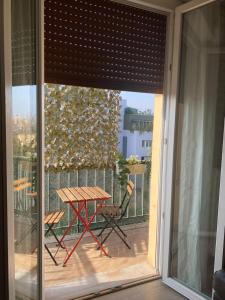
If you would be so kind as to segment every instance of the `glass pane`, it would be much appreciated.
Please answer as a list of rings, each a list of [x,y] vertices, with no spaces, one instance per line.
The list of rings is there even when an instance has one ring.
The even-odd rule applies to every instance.
[[[220,2],[215,2],[211,4],[186,13],[183,18],[180,87],[178,103],[178,117],[177,126],[176,163],[174,182],[171,249],[170,256],[170,275],[188,287],[204,295],[211,296],[212,290],[212,280],[214,264],[217,217],[219,194],[221,163],[225,108],[225,88],[224,84],[225,60],[224,42],[225,24],[225,4]]]
[[[15,289],[16,299],[37,299],[38,274],[37,261],[38,237],[38,218],[37,169],[37,103],[35,79],[35,70],[36,66],[35,59],[35,1],[25,0],[12,0],[12,67],[13,82],[12,93],[12,119],[13,141],[13,171],[14,179],[13,183],[14,197],[14,225],[15,259]]]

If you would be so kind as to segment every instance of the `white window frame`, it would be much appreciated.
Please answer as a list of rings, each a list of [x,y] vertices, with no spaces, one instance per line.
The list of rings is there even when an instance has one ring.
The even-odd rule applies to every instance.
[[[35,3],[35,16],[37,21],[36,34],[36,57],[37,61],[36,72],[36,79],[37,93],[36,91],[37,103],[37,138],[39,142],[39,146],[37,150],[38,156],[38,176],[39,180],[38,184],[39,202],[39,212],[38,217],[39,221],[38,236],[38,243],[39,241],[37,266],[38,270],[38,284],[37,289],[38,299],[44,300],[44,260],[43,256],[44,242],[44,180],[44,101],[44,31],[44,0],[37,0]],[[7,145],[7,170],[8,192],[7,222],[10,229],[8,232],[8,279],[9,283],[8,288],[9,296],[9,300],[15,300],[15,276],[14,243],[14,206],[12,184],[13,177],[12,166],[12,135],[7,133],[10,132],[12,108],[10,107],[12,92],[12,64],[11,41],[11,22],[12,18],[11,11],[11,0],[3,0],[4,16],[4,55],[3,59],[5,64],[5,72],[4,77],[6,93],[5,100],[7,104],[5,125],[6,123]],[[4,272],[6,270],[0,270]]]
[[[175,13],[174,38],[172,71],[171,86],[171,91],[166,118],[166,122],[165,135],[167,143],[167,148],[163,159],[164,163],[163,186],[163,192],[162,196],[163,210],[162,222],[165,224],[162,227],[164,231],[161,235],[164,236],[164,239],[162,255],[163,266],[162,271],[162,276],[163,282],[184,296],[191,300],[202,300],[207,298],[200,295],[169,276],[170,254],[171,219],[172,209],[173,174],[174,166],[175,138],[176,117],[177,111],[177,105],[179,74],[181,46],[182,15],[187,12],[216,1],[217,0],[194,0],[176,8]],[[216,254],[221,252],[221,241],[216,249]],[[224,184],[225,172],[223,169],[223,179],[221,179]],[[216,260],[215,265],[219,266],[221,262]],[[221,210],[225,208],[225,202],[221,206]],[[224,169],[225,162],[223,161],[223,167]],[[219,214],[218,218],[223,216]],[[225,193],[225,188],[223,192]]]

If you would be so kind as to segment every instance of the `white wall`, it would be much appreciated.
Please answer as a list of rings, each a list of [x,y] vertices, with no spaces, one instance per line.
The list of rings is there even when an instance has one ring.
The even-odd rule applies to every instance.
[[[128,130],[123,130],[122,135],[127,137],[127,157],[129,157],[132,155],[137,155],[140,160],[142,156],[147,157],[145,156],[150,156],[150,148],[144,147],[142,147],[142,140],[152,140],[152,132],[145,132],[141,133],[138,131],[131,132]]]

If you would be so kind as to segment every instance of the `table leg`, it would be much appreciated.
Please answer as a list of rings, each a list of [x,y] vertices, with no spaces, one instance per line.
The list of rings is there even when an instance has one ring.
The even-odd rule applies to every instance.
[[[88,222],[88,205],[86,201],[85,202],[85,220],[87,224]]]
[[[110,256],[105,250],[102,244],[103,243],[100,243],[98,239],[91,230],[89,227],[89,230],[88,230],[97,244],[98,244],[99,247],[106,256],[110,257]],[[98,212],[102,207],[103,206],[101,202],[101,205],[98,206],[98,208],[96,208],[96,211],[92,216],[90,224],[92,223],[94,219]]]
[[[79,215],[78,216],[78,217],[84,225],[85,227],[85,232],[87,232],[88,231],[91,235],[95,241],[98,245],[105,255],[109,257],[109,255],[105,250],[103,246],[98,240],[96,236],[94,234],[90,228],[90,226],[94,219],[98,211],[97,209],[96,211],[91,217],[90,221],[86,223],[84,219]]]
[[[84,202],[83,205],[80,205],[77,211],[77,213],[75,210],[75,215],[71,221],[70,221],[69,225],[66,229],[62,237],[59,241],[60,242],[55,254],[54,256],[55,258],[58,252],[60,247],[61,247],[60,244],[62,244],[65,237],[72,228],[72,227],[76,220],[78,215],[76,214],[79,214],[83,208],[84,206]],[[67,251],[67,249],[64,243],[63,247],[64,246]],[[74,207],[72,207],[73,209],[74,211]],[[68,254],[68,251],[67,252]]]
[[[63,266],[66,266],[66,264],[71,256],[73,254],[77,247],[80,242],[85,234],[87,230],[84,230],[78,241],[76,243],[71,251],[67,253],[67,255],[64,261]]]
[[[72,250],[67,255],[64,261],[63,266],[65,266],[69,259],[76,249],[83,237],[87,231],[91,234],[92,237],[98,245],[99,247],[106,256],[110,257],[108,253],[105,250],[103,246],[98,240],[97,238],[92,231],[91,232],[90,226],[94,219],[98,211],[98,210],[102,208],[102,206],[101,204],[92,216],[91,217],[89,222],[88,219],[88,214],[87,201],[83,201],[86,203],[82,206],[85,210],[85,220],[80,214],[81,211],[76,209],[72,202],[70,202],[71,207],[74,211],[79,220],[81,221],[84,226],[85,227],[83,232],[76,244],[74,246]]]

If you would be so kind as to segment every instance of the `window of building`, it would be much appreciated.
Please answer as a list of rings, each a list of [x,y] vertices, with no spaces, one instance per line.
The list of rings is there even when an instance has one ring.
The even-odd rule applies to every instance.
[[[145,148],[150,148],[151,146],[151,140],[142,140],[142,147]]]

